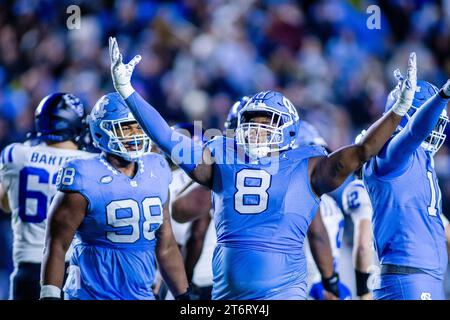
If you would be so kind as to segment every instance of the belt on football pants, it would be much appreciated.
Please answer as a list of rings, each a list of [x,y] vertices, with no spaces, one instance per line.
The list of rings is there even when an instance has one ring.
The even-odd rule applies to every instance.
[[[383,264],[381,267],[381,274],[408,274],[424,274],[426,273],[422,270],[418,268],[405,266],[393,265],[387,264]]]

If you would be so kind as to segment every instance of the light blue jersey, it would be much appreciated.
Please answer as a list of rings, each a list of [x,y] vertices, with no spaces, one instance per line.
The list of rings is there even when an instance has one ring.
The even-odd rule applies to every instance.
[[[384,176],[379,176],[375,170],[376,162],[375,158],[365,165],[364,180],[373,208],[373,216],[372,220],[376,250],[381,264],[391,264],[419,268],[428,274],[438,279],[443,279],[447,264],[447,256],[443,223],[440,217],[442,212],[441,195],[431,154],[420,147],[412,155],[409,165],[402,169]]]
[[[64,290],[68,299],[155,299],[151,287],[154,280],[156,266],[155,251],[156,242],[155,233],[163,221],[163,206],[167,199],[168,189],[172,176],[166,160],[158,154],[148,154],[137,162],[138,168],[135,178],[130,178],[116,170],[100,155],[87,160],[75,160],[68,163],[58,177],[58,190],[65,192],[78,192],[84,196],[88,202],[88,208],[84,219],[77,231],[69,275]]]
[[[303,250],[303,245],[308,227],[316,212],[320,201],[312,191],[308,175],[308,158],[326,155],[323,148],[314,146],[304,146],[284,152],[270,164],[244,162],[241,150],[235,145],[234,140],[216,136],[207,146],[215,159],[213,185],[214,220],[216,227],[218,244],[215,250],[213,260],[213,299],[305,299],[307,295],[306,288],[306,260]]]

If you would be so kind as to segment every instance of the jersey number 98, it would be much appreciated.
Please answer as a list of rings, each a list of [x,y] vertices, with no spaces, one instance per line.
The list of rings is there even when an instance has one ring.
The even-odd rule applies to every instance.
[[[106,233],[107,239],[114,243],[133,243],[140,239],[141,233],[141,217],[139,203],[132,199],[125,199],[111,202],[106,206],[107,220],[107,224],[115,228],[123,228],[119,231],[110,231]],[[144,238],[150,241],[155,238],[155,232],[159,227],[163,220],[162,212],[163,212],[162,204],[160,198],[156,197],[151,197],[143,199],[142,203],[144,220],[142,224],[142,234]],[[123,233],[125,227],[131,228],[131,232]],[[123,215],[126,211],[126,217],[119,217],[118,215],[121,210]]]

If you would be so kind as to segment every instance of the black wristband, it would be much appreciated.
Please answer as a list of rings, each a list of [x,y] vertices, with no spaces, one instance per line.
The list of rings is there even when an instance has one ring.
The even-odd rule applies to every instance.
[[[369,278],[371,274],[369,273],[361,272],[355,269],[356,286],[356,290],[357,296],[361,296],[370,292],[370,290],[367,284]]]
[[[446,95],[443,90],[442,87],[439,91],[439,96],[444,99],[450,99],[450,96]]]
[[[322,278],[322,284],[325,290],[333,294],[338,298],[339,298],[339,277],[338,273],[334,272],[332,276],[329,278]]]
[[[175,297],[175,300],[182,301],[187,301],[191,300],[191,294],[192,290],[191,287],[188,287],[187,291],[184,293],[180,294]]]

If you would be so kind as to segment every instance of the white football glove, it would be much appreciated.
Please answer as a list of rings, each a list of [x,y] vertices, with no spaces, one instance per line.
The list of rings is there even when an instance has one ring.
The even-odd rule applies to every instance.
[[[400,91],[398,99],[392,108],[393,112],[400,116],[403,116],[407,113],[411,106],[413,101],[417,86],[417,67],[416,56],[415,52],[412,52],[409,57],[408,63],[407,74],[405,79],[398,68],[394,72],[394,76],[399,80],[400,84]]]
[[[122,54],[120,53],[116,38],[111,36],[109,39],[109,52],[111,63],[111,73],[114,86],[117,92],[121,95],[123,99],[127,98],[135,91],[131,84],[131,77],[135,66],[139,63],[141,59],[141,55],[136,55],[128,64],[124,64],[122,60]]]

